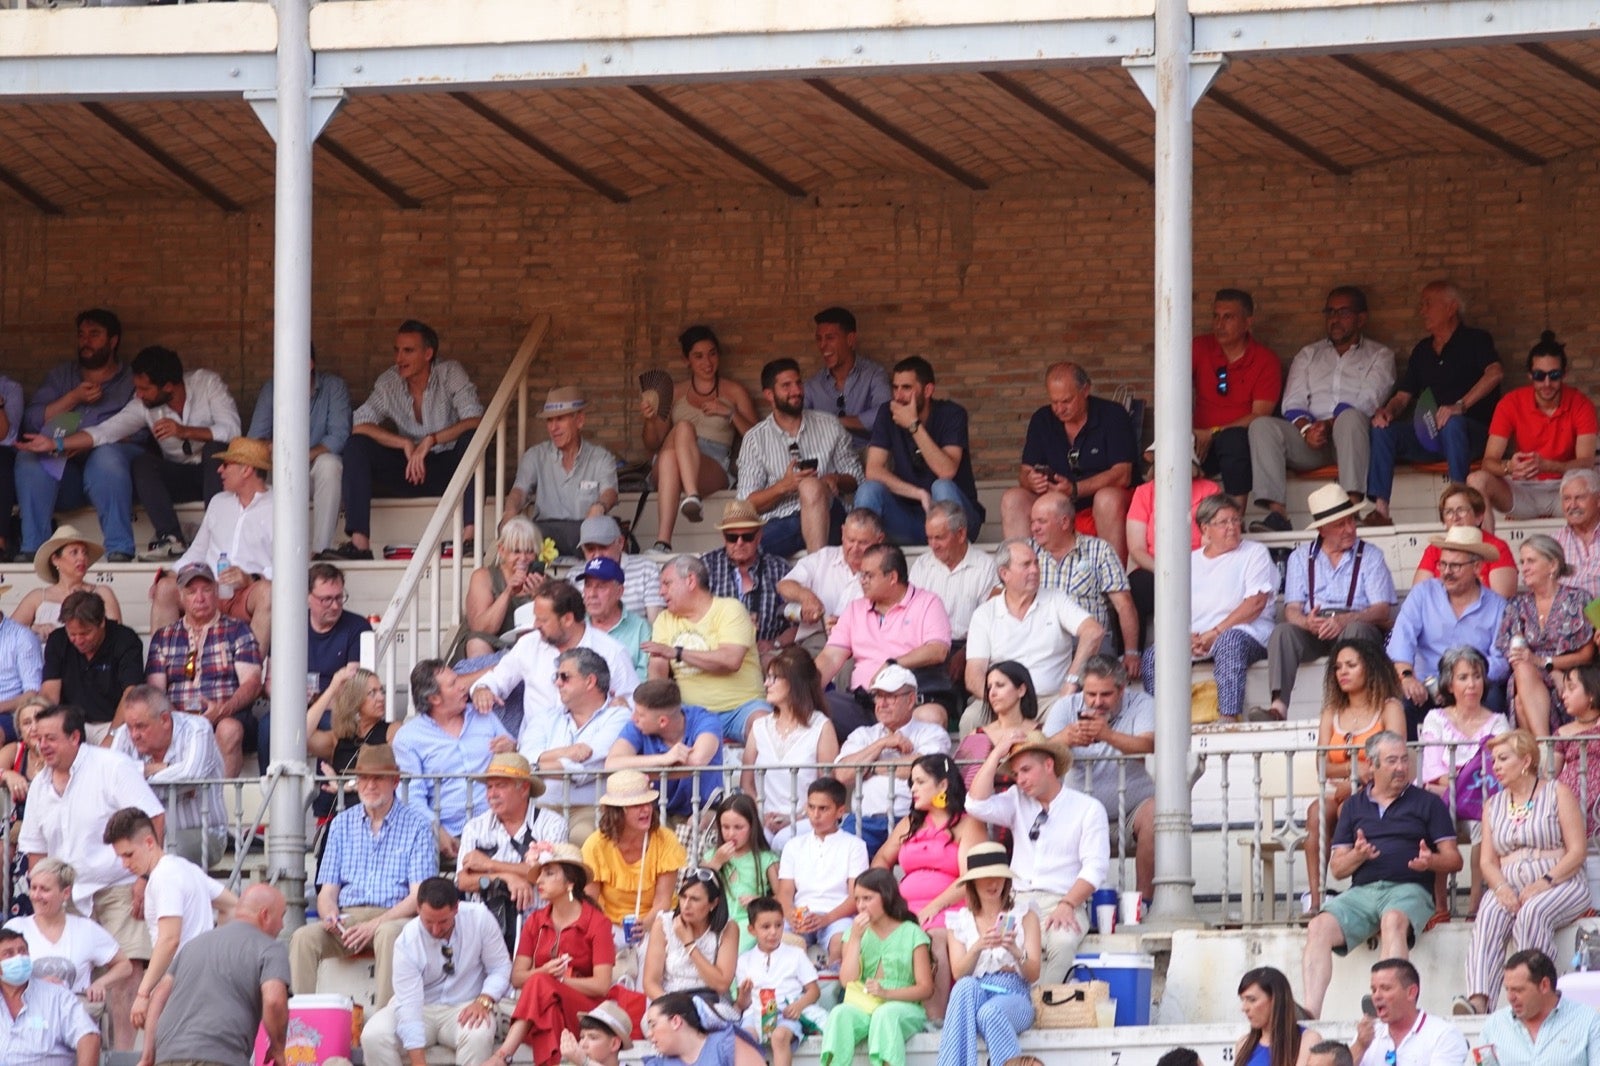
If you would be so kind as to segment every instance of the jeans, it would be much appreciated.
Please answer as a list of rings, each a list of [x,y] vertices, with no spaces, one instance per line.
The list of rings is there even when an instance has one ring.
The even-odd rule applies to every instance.
[[[401,450],[389,448],[366,436],[352,434],[344,452],[343,487],[346,533],[370,535],[371,500],[377,495],[393,498],[410,498],[442,495],[452,478],[470,441],[470,434],[465,434],[455,440],[447,450],[427,455],[424,481],[419,486],[405,480],[406,456]],[[470,484],[463,501],[464,525],[473,525],[473,493]]]
[[[1439,453],[1430,451],[1422,445],[1416,434],[1413,421],[1408,415],[1385,427],[1371,429],[1371,454],[1367,479],[1367,495],[1371,500],[1391,500],[1395,467],[1398,461],[1435,462],[1442,453],[1448,467],[1448,476],[1452,482],[1465,483],[1473,459],[1482,455],[1487,437],[1487,427],[1463,415],[1456,415],[1439,430]]]
[[[869,862],[886,842],[891,826],[890,820],[887,815],[871,815],[862,817],[851,811],[841,822],[840,826],[843,830],[862,839],[866,846]]]
[[[791,515],[768,520],[764,528],[762,539],[762,549],[774,555],[790,557],[804,548],[801,511],[796,511]],[[835,545],[840,543],[845,512],[843,503],[836,496],[830,503],[828,544]]]
[[[925,514],[918,502],[894,495],[884,483],[869,480],[861,483],[855,495],[855,506],[865,508],[879,515],[883,521],[889,541],[898,545],[926,545]],[[974,502],[965,495],[952,479],[938,479],[928,488],[933,501],[948,501],[960,505],[967,514],[969,540],[978,542],[983,519]]]
[[[69,510],[92,504],[97,512],[107,552],[135,553],[132,525],[132,482],[129,464],[144,451],[140,444],[112,443],[93,448],[84,456],[68,459],[59,482],[43,467],[43,457],[30,453],[18,453],[14,478],[22,515],[22,550],[35,552],[53,533],[55,509]]]

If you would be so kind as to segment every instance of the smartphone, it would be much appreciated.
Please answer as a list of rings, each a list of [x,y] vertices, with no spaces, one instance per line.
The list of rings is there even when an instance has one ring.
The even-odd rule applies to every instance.
[[[1032,465],[1032,469],[1037,473],[1047,478],[1052,478],[1055,476],[1052,468],[1047,464],[1036,463]]]
[[[802,470],[813,471],[817,470],[819,465],[819,460],[815,458],[805,458],[799,460],[797,464],[798,469]]]
[[[1362,996],[1360,1007],[1363,1014],[1368,1017],[1377,1018],[1375,1006],[1371,994]]]

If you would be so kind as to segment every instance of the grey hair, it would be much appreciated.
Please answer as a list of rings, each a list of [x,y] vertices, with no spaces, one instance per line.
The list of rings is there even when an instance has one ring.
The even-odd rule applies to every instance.
[[[1097,654],[1092,656],[1084,663],[1082,672],[1085,677],[1092,676],[1109,679],[1119,688],[1127,688],[1129,678],[1126,668],[1121,662],[1107,655]]]
[[[1199,526],[1206,526],[1224,511],[1232,511],[1243,514],[1239,504],[1230,496],[1222,492],[1218,492],[1204,498],[1199,503],[1196,512],[1196,521]]]
[[[1462,663],[1471,663],[1477,670],[1481,677],[1488,678],[1488,664],[1485,655],[1476,648],[1469,645],[1460,645],[1448,649],[1441,655],[1438,665],[1438,684],[1441,695],[1449,695],[1453,705],[1454,697],[1451,681],[1456,667]]]
[[[1569,470],[1562,476],[1560,486],[1563,490],[1570,481],[1582,480],[1591,492],[1600,493],[1600,472],[1591,467],[1581,467],[1576,469]]]
[[[1022,537],[1005,538],[995,549],[994,558],[997,568],[1001,570],[1009,569],[1012,563],[1012,546],[1022,546],[1031,554],[1038,555],[1030,539]]]
[[[1378,760],[1378,752],[1381,747],[1390,744],[1397,744],[1406,749],[1406,741],[1403,736],[1390,730],[1381,730],[1368,738],[1364,746],[1364,750],[1369,765],[1376,765]]]
[[[599,653],[588,647],[579,646],[562,652],[558,658],[558,663],[572,663],[579,675],[586,676],[593,676],[596,680],[597,687],[603,695],[609,693],[611,680],[609,667],[605,660]]]
[[[76,879],[76,871],[72,865],[58,858],[52,857],[46,857],[36,864],[32,871],[33,877],[42,874],[48,874],[54,876],[59,887],[67,892],[69,896]]]
[[[1424,291],[1433,291],[1442,293],[1450,299],[1456,305],[1458,318],[1464,318],[1467,310],[1467,305],[1459,287],[1453,282],[1447,279],[1439,279],[1424,285]]]
[[[174,714],[174,706],[164,689],[148,684],[138,684],[130,687],[123,696],[124,705],[143,704],[155,718],[170,717]]]
[[[1055,377],[1069,375],[1078,389],[1088,389],[1091,385],[1091,379],[1084,367],[1069,361],[1061,361],[1048,366],[1045,377],[1047,381]]]
[[[939,500],[933,502],[926,512],[928,520],[938,516],[943,518],[946,524],[946,528],[950,533],[963,532],[967,530],[967,518],[965,510],[961,505],[949,500]]]
[[[856,507],[847,513],[843,525],[853,525],[867,529],[879,537],[885,536],[886,532],[881,516],[868,508]]]
[[[710,585],[709,573],[705,564],[697,555],[685,553],[677,556],[670,560],[666,565],[681,578],[693,578],[699,588],[709,590]]]
[[[538,551],[542,545],[544,537],[538,525],[531,519],[522,515],[515,515],[505,520],[498,531],[496,545],[497,551]]]
[[[1539,555],[1550,562],[1556,564],[1558,578],[1570,576],[1574,570],[1565,558],[1564,551],[1558,541],[1547,534],[1537,533],[1528,536],[1524,539],[1521,546],[1531,548]]]

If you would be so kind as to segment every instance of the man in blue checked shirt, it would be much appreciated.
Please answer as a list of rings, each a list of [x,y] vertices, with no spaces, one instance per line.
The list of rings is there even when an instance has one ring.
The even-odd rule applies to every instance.
[[[345,809],[331,823],[326,849],[317,876],[317,912],[321,919],[296,930],[290,942],[291,980],[295,993],[315,993],[318,967],[323,958],[359,954],[371,946],[376,960],[376,1002],[381,1008],[392,995],[394,946],[407,920],[417,913],[417,894],[420,884],[440,871],[432,823],[424,813],[396,800],[400,771],[389,745],[363,746],[354,767],[360,806]]]

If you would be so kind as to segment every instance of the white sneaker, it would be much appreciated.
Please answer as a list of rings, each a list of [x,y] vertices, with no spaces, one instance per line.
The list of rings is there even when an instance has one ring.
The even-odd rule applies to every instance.
[[[139,554],[139,560],[145,562],[165,562],[181,557],[188,548],[188,544],[175,534],[167,534],[150,542],[146,551]]]

